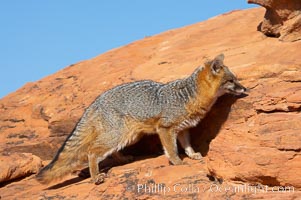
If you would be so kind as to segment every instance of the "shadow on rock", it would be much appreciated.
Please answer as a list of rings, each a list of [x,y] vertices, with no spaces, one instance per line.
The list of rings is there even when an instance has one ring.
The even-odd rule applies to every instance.
[[[55,185],[49,187],[44,190],[53,190],[57,189],[71,185],[72,185],[81,181],[85,179],[86,178],[80,177],[74,177],[76,178],[69,179],[61,183],[59,183]]]
[[[190,130],[192,146],[194,147],[196,151],[201,152],[201,153],[203,157],[207,155],[211,141],[217,136],[222,126],[227,119],[231,110],[231,106],[235,103],[238,98],[242,98],[248,95],[242,95],[238,97],[237,96],[229,95],[228,94],[219,98],[211,110],[206,116],[198,125],[198,126]]]

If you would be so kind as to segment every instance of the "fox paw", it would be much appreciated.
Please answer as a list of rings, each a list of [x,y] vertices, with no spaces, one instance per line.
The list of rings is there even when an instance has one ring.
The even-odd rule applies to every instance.
[[[190,158],[196,160],[202,160],[203,157],[202,156],[199,152],[195,152],[197,153],[193,153],[189,155]]]
[[[91,181],[93,183],[96,185],[98,185],[104,182],[106,175],[105,173],[100,173],[95,176],[97,177],[92,178]]]
[[[170,160],[170,163],[173,165],[184,165],[185,163],[180,159],[173,159],[175,160]]]

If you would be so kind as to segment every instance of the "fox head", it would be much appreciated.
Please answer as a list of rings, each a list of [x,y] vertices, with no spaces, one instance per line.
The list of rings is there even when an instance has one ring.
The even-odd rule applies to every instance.
[[[236,95],[240,95],[248,91],[247,87],[246,89],[242,84],[240,84],[236,76],[230,71],[228,67],[223,64],[224,56],[223,54],[220,54],[212,60],[206,62],[205,65],[206,67],[210,67],[211,74],[213,77],[217,77],[221,79],[219,90],[218,92],[220,96],[226,93],[228,93]]]

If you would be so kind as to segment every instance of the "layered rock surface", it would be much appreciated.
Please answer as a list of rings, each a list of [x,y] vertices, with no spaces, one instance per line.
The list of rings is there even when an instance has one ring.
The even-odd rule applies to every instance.
[[[266,8],[266,12],[263,21],[259,24],[258,29],[266,35],[268,36],[277,37],[282,41],[295,41],[301,39],[301,1],[297,0],[248,0],[248,3],[252,3],[260,5]]]
[[[204,162],[194,161],[184,157],[187,164],[182,166],[171,166],[165,157],[152,154],[162,151],[156,137],[144,138],[141,142],[126,151],[137,155],[135,162],[109,168],[105,183],[97,186],[89,183],[89,179],[82,179],[74,175],[66,178],[58,185],[44,186],[39,184],[30,173],[24,174],[27,178],[3,182],[0,195],[4,199],[24,198],[39,199],[106,199],[110,198],[149,199],[171,198],[192,199],[200,198],[205,199],[238,199],[245,198],[250,199],[271,198],[275,199],[296,198],[301,195],[301,137],[300,133],[301,127],[301,72],[300,41],[283,43],[274,38],[267,37],[255,30],[265,12],[263,8],[232,12],[192,25],[153,36],[110,51],[95,58],[72,65],[37,82],[29,83],[14,93],[0,100],[0,167],[14,161],[2,161],[5,156],[12,154],[29,153],[39,157],[47,163],[53,156],[66,137],[71,131],[87,106],[102,92],[121,83],[137,80],[148,79],[164,82],[188,76],[193,70],[207,59],[221,53],[225,53],[225,63],[239,78],[244,85],[251,89],[249,95],[243,98],[238,98],[228,95],[221,97],[206,118],[195,128],[191,130],[193,145],[204,157]],[[138,186],[143,185],[157,187],[157,191],[138,190]],[[288,190],[293,187],[294,191],[273,191],[282,187]],[[250,186],[249,190],[234,190],[245,186]],[[254,192],[254,187],[267,189]],[[164,192],[168,187],[172,191]],[[18,156],[16,160],[23,160]],[[111,165],[110,159],[107,166]],[[0,178],[4,173],[0,172]]]

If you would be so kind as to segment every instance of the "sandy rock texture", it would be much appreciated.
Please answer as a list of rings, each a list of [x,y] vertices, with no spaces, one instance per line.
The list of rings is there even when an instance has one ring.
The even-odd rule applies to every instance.
[[[297,0],[248,0],[248,3],[258,4],[266,8],[266,13],[265,13],[263,21],[259,24],[258,29],[266,35],[274,37],[279,37],[280,40],[285,41],[295,41],[301,39],[301,1]]]
[[[19,178],[23,178],[27,176],[29,176],[38,172],[42,166],[42,160],[38,157],[34,155],[27,153],[15,153],[11,154],[7,154],[9,155],[2,154],[0,157],[0,164],[1,162],[0,169],[0,183],[6,182],[8,181],[12,181]]]
[[[108,173],[104,183],[98,186],[89,183],[89,179],[71,175],[56,183],[47,186],[41,185],[34,179],[34,175],[26,174],[27,177],[14,180],[5,179],[0,187],[0,196],[4,199],[140,199],[288,199],[298,199],[301,195],[301,112],[301,59],[300,55],[301,41],[291,42],[282,42],[275,38],[268,37],[257,31],[257,26],[261,21],[265,11],[263,7],[227,13],[196,24],[172,30],[134,42],[123,47],[117,48],[91,59],[71,65],[60,71],[36,82],[30,83],[0,100],[0,151],[1,157],[0,168],[24,160],[19,156],[3,162],[2,157],[23,154],[36,156],[42,159],[44,164],[50,161],[64,140],[71,131],[87,106],[102,92],[121,83],[144,79],[149,79],[164,82],[188,76],[207,59],[221,53],[225,53],[225,63],[239,78],[242,83],[251,90],[249,95],[241,98],[226,95],[220,98],[205,119],[195,128],[191,130],[193,147],[204,156],[203,162],[192,160],[182,155],[186,165],[172,166],[162,153],[162,148],[156,136],[143,138],[140,142],[124,151],[135,155],[135,161],[127,164],[116,165],[110,158],[102,164],[102,169]]]

